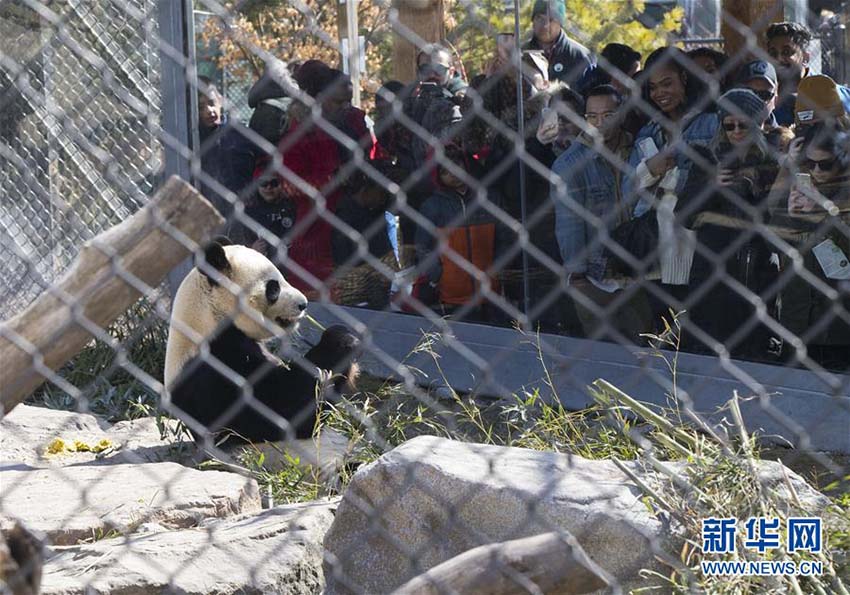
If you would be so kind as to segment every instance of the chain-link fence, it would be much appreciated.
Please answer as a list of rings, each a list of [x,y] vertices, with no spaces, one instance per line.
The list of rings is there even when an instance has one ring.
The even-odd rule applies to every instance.
[[[0,567],[5,589],[15,593],[246,593],[582,593],[587,592],[848,593],[850,558],[850,92],[846,78],[846,14],[827,15],[817,30],[783,20],[781,2],[766,12],[719,11],[720,3],[522,2],[166,2],[115,0],[94,3],[26,1],[0,4],[1,313],[3,427],[0,436]],[[820,38],[825,76],[808,71],[816,34]],[[363,42],[344,56],[342,40],[356,32]]]
[[[90,4],[71,2],[58,13],[45,6],[32,7],[4,2],[2,73],[4,99],[2,172],[4,253],[3,311],[6,316],[26,305],[70,263],[82,241],[120,221],[141,206],[152,189],[161,160],[157,134],[159,106],[159,62],[156,44],[157,22],[151,16],[152,2]]]

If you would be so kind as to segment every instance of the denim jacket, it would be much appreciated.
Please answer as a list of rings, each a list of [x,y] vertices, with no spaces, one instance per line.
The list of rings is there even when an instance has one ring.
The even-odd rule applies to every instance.
[[[563,262],[568,273],[575,274],[581,273],[599,281],[605,280],[607,260],[604,253],[604,244],[598,238],[598,229],[604,225],[609,231],[628,218],[632,204],[623,201],[621,190],[621,173],[625,167],[625,159],[631,146],[631,136],[624,132],[618,153],[620,163],[612,163],[583,137],[569,147],[553,164],[552,170],[562,183],[555,182],[551,186],[550,195],[555,204],[556,225],[555,232]]]
[[[621,191],[630,203],[636,203],[634,215],[639,216],[651,208],[653,199],[652,192],[647,189],[641,191],[634,169],[647,157],[642,154],[638,143],[645,138],[651,138],[659,150],[663,149],[668,143],[666,138],[668,134],[663,125],[652,120],[639,131],[629,158],[629,174],[624,177]],[[719,120],[716,114],[711,112],[686,116],[680,138],[677,140],[676,167],[680,170],[675,194],[679,195],[687,182],[688,175],[693,164],[692,160],[683,149],[685,145],[698,145],[705,146],[709,144],[719,129]]]

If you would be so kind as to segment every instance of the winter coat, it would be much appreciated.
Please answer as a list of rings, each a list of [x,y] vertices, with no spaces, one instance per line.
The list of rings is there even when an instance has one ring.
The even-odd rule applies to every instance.
[[[245,215],[262,227],[275,237],[285,242],[289,242],[289,236],[296,222],[297,212],[294,202],[289,199],[284,199],[276,203],[268,203],[258,196],[251,203],[245,207]],[[242,241],[249,246],[259,239],[259,235],[252,229],[246,226]]]
[[[723,141],[715,141],[708,148],[695,147],[695,151],[702,159],[691,168],[691,176],[686,182],[676,208],[677,212],[682,213],[688,228],[699,229],[705,226],[716,226],[740,230],[751,229],[754,222],[768,222],[767,197],[778,173],[778,164],[773,152],[763,137],[757,143],[750,147],[745,155],[737,154],[732,146]],[[734,172],[732,184],[724,188],[716,187],[716,175],[721,168]]]
[[[399,134],[394,140],[398,166],[410,172],[406,186],[407,206],[418,212],[423,202],[435,191],[432,179],[433,161],[429,162],[429,158],[433,152],[433,138],[440,139],[451,136],[455,129],[452,125],[461,119],[460,106],[462,99],[455,97],[447,88],[431,85],[423,86],[418,84],[408,86],[401,94],[404,98],[403,109],[405,115],[424,129],[427,133],[424,139],[421,131],[414,132],[405,126],[401,126],[396,129]],[[417,226],[414,220],[403,212],[401,214],[401,237],[406,244],[413,244]]]
[[[536,133],[543,110],[564,87],[562,83],[554,82],[548,89],[535,93],[524,102],[524,118],[526,139],[525,146],[528,156],[525,160],[525,181],[526,221],[530,221],[527,227],[531,243],[556,262],[560,259],[555,233],[555,214],[553,204],[549,199],[549,177],[540,173],[532,165],[535,161],[548,170],[555,161],[556,155],[551,145],[544,145],[537,140]],[[488,148],[488,154],[484,164],[487,172],[497,171],[504,172],[497,176],[491,186],[495,195],[501,198],[499,206],[516,221],[522,221],[519,162],[514,151],[514,140],[498,130],[488,127],[489,134],[484,137],[484,143]],[[502,80],[493,87],[493,93],[485,96],[485,107],[489,104],[500,108],[492,114],[498,117],[506,130],[517,131],[516,83],[510,82],[513,92],[512,102],[506,94],[500,92]],[[530,268],[549,268],[532,258]],[[521,257],[520,253],[510,268],[521,268]]]
[[[288,253],[289,261],[305,270],[320,281],[326,280],[334,271],[331,247],[332,227],[326,218],[328,212],[334,213],[340,197],[340,191],[337,185],[330,186],[340,168],[340,154],[336,141],[322,129],[308,122],[302,123],[293,122],[280,144],[284,165],[320,196],[314,197],[298,190],[292,198],[296,208],[296,219],[299,223],[296,227]],[[300,290],[309,291],[317,289],[297,272],[293,266],[286,271],[288,282]],[[308,127],[307,132],[301,135],[302,127]]]
[[[691,174],[676,206],[676,211],[687,228],[695,230],[698,249],[694,256],[689,285],[690,291],[702,296],[690,308],[692,321],[710,336],[726,345],[733,355],[761,359],[767,357],[770,333],[766,325],[756,324],[741,337],[741,328],[752,322],[756,314],[750,291],[766,303],[769,317],[777,318],[775,295],[770,290],[779,275],[779,263],[774,254],[774,249],[755,226],[769,222],[767,197],[778,173],[778,165],[764,136],[743,155],[719,137],[708,149],[696,148],[702,158],[691,170]],[[716,183],[719,168],[733,171],[733,182],[727,187],[718,187]],[[726,275],[720,279],[713,277],[719,269]],[[731,284],[730,279],[740,283],[746,290]]]
[[[230,217],[234,205],[226,195],[226,189],[238,196],[251,184],[254,168],[254,156],[251,144],[238,129],[241,124],[232,124],[223,115],[222,122],[218,127],[211,129],[200,127],[199,132],[200,147],[199,152],[203,175],[199,181],[200,191],[220,212],[226,218]]]
[[[331,121],[338,129],[331,134],[306,117],[307,111],[300,102],[295,102],[290,110],[290,128],[279,144],[284,166],[290,170],[319,194],[319,198],[296,189],[293,199],[296,207],[296,218],[298,222],[288,253],[288,259],[321,281],[327,280],[333,274],[332,237],[333,228],[328,219],[328,213],[335,213],[345,185],[346,180],[339,177],[339,170],[351,156],[351,150],[341,142],[346,136],[367,146],[371,142],[363,111],[353,107],[346,108]],[[292,285],[303,291],[316,290],[315,286],[296,272],[294,267],[288,271],[288,279]],[[365,149],[367,156],[370,147]]]
[[[350,227],[366,241],[371,255],[379,260],[392,252],[398,258],[397,228],[395,216],[382,209],[369,210],[357,203],[352,197],[340,203],[336,214],[339,219]],[[334,228],[332,239],[333,258],[336,266],[346,266],[351,268],[364,264],[361,258],[357,257],[358,249],[357,243],[349,237],[345,230]]]
[[[551,170],[563,181],[563,186],[553,183],[551,189],[551,198],[556,212],[556,223],[555,232],[562,260],[568,272],[583,274],[600,282],[609,278],[605,246],[599,238],[599,222],[610,230],[628,219],[633,205],[626,202],[621,193],[621,169],[593,147],[592,141],[583,136],[569,147],[554,163]],[[620,159],[625,159],[631,146],[631,137],[625,133],[621,142]]]
[[[478,299],[482,286],[474,274],[479,270],[489,276],[491,289],[497,287],[492,268],[498,247],[504,246],[505,236],[504,231],[491,214],[477,203],[475,193],[470,189],[465,196],[441,187],[423,203],[420,212],[437,230],[418,226],[416,233],[416,247],[417,259],[429,282],[438,285],[440,303],[451,305],[463,305]],[[445,237],[447,245],[445,251],[435,254],[439,247],[438,237]],[[465,266],[457,263],[459,259]]]
[[[438,139],[443,138],[444,134],[452,125],[461,119],[460,104],[462,100],[446,88],[441,86],[416,84],[407,88],[403,92],[403,111],[406,116],[421,127],[430,135]],[[429,137],[423,138],[420,134],[407,130],[407,140],[400,148],[409,147],[402,158],[404,161],[418,165],[423,163],[427,157],[428,149],[432,143]]]
[[[847,291],[841,292],[839,286],[848,282],[827,278],[811,248],[829,239],[843,252],[845,258],[850,257],[850,174],[827,185],[815,186],[819,193],[833,202],[839,210],[838,215],[831,215],[822,210],[803,215],[789,216],[785,207],[774,214],[773,223],[801,254],[806,272],[816,278],[817,282],[813,283],[800,274],[794,273],[782,289],[781,323],[791,332],[801,337],[807,337],[807,345],[832,346],[850,346],[850,326],[834,315],[835,302],[824,292],[838,290],[839,299],[845,312],[850,312],[850,298]],[[792,268],[790,255],[784,255],[785,267]]]
[[[549,63],[549,79],[553,81],[557,80],[565,83],[579,92],[583,92],[586,86],[592,79],[592,73],[595,67],[595,62],[589,49],[567,36],[565,32],[561,31],[560,35],[550,50],[544,53]],[[523,46],[523,50],[542,50],[536,38],[533,38]]]

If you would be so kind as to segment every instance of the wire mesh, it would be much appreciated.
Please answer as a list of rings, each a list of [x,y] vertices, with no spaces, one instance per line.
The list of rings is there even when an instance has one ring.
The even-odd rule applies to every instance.
[[[60,294],[60,279],[85,243],[140,210],[173,171],[181,171],[226,220],[160,288],[149,285],[112,254],[109,270],[144,296],[108,329],[82,314],[88,296],[60,296],[92,342],[59,370],[7,323],[2,340],[27,352],[45,384],[3,419],[1,515],[30,527],[34,538],[2,528],[7,542],[43,544],[42,592],[110,592],[133,588],[181,592],[550,592],[633,591],[738,593],[847,592],[850,433],[850,97],[845,12],[806,16],[808,24],[779,24],[783,11],[723,13],[720,2],[668,4],[528,2],[195,2],[174,11],[152,0],[37,2],[0,3],[0,313],[9,320],[43,296]],[[352,7],[357,9],[364,60],[340,53]],[[791,539],[805,519],[823,523],[823,548]],[[714,559],[753,562],[749,570],[714,573],[703,564]],[[725,550],[715,550],[723,518],[737,528]],[[363,101],[355,107],[350,72],[358,71]],[[32,504],[51,492],[61,499],[50,507]],[[795,565],[766,571],[760,564],[780,561]],[[187,236],[158,222],[182,246]]]

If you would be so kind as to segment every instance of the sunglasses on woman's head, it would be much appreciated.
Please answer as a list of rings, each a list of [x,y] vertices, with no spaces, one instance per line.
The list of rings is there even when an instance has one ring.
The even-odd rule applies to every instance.
[[[738,129],[743,131],[747,131],[751,128],[750,124],[743,122],[734,122],[728,123],[724,122],[723,125],[724,130],[728,132],[732,132]]]
[[[817,168],[823,171],[831,171],[836,166],[837,158],[833,157],[831,158],[822,160],[818,160],[806,159],[805,164],[808,169],[813,170]]]

